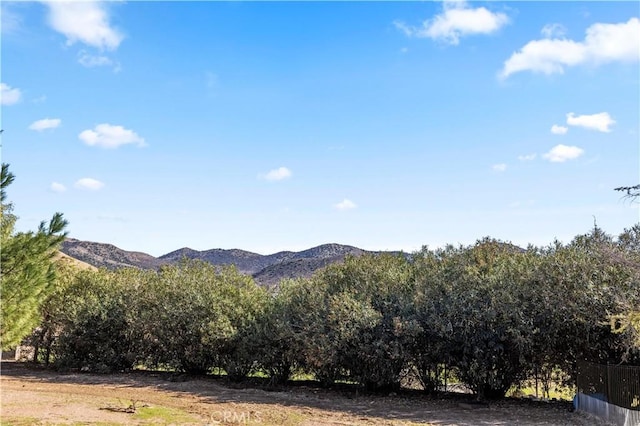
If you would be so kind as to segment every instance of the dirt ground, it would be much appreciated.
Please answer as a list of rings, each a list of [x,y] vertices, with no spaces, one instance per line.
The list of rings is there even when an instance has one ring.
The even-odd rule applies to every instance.
[[[604,424],[584,414],[568,412],[568,403],[547,403],[510,400],[477,407],[465,405],[463,400],[456,398],[432,398],[415,394],[383,396],[375,395],[362,395],[352,390],[324,390],[309,384],[269,390],[253,387],[238,387],[216,378],[194,377],[166,373],[138,372],[104,375],[73,372],[62,373],[14,362],[2,362],[0,374],[0,424],[7,425],[93,424],[97,425],[180,424],[203,425],[232,424],[273,425],[444,425],[590,425]]]

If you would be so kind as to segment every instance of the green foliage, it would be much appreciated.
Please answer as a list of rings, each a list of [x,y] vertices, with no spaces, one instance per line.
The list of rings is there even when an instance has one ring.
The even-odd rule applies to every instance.
[[[614,333],[621,334],[625,339],[627,356],[634,354],[640,358],[640,224],[636,224],[631,229],[625,229],[623,233],[618,237],[616,247],[617,250],[613,256],[618,264],[622,264],[628,271],[628,288],[626,292],[617,295],[616,299],[618,312],[610,316],[610,324]]]
[[[290,378],[294,371],[300,367],[303,361],[300,355],[305,346],[304,338],[300,334],[305,323],[304,316],[309,313],[299,301],[299,296],[305,281],[286,280],[281,282],[277,292],[270,294],[265,304],[263,313],[256,320],[251,337],[259,365],[269,376],[274,384],[283,384]]]
[[[346,378],[360,383],[369,389],[381,390],[398,388],[409,358],[408,345],[418,331],[408,320],[412,287],[410,265],[403,257],[387,255],[348,257],[343,263],[329,266],[306,285],[307,309],[314,314],[304,325],[302,335],[305,343],[303,364],[322,381],[329,382]]]
[[[626,341],[612,333],[609,324],[609,315],[622,311],[618,301],[638,300],[637,262],[631,262],[622,247],[636,247],[627,235],[618,246],[612,238],[596,227],[591,233],[577,237],[568,245],[556,244],[547,248],[522,250],[494,240],[484,239],[469,247],[449,247],[434,252],[426,250],[415,256],[415,274],[417,282],[414,304],[422,331],[413,349],[414,363],[426,388],[433,390],[439,386],[441,365],[454,368],[457,376],[482,398],[502,397],[509,388],[534,374],[544,377],[559,369],[574,377],[576,361],[583,359],[604,362],[621,362]]]
[[[537,298],[537,307],[548,316],[541,338],[552,363],[567,369],[571,374],[576,361],[585,359],[595,362],[620,362],[625,348],[624,340],[612,333],[609,324],[610,316],[622,313],[621,301],[639,301],[637,267],[637,263],[629,261],[628,253],[615,241],[596,227],[588,234],[578,236],[567,246],[557,245],[546,251],[538,280],[540,284],[537,292],[531,296]],[[548,294],[547,298],[540,297]]]
[[[14,181],[14,176],[9,172],[8,165],[3,164],[0,178],[1,190],[1,206],[0,277],[2,286],[1,323],[0,335],[3,350],[13,348],[39,324],[41,306],[52,291],[55,281],[55,269],[53,261],[59,246],[66,236],[64,230],[67,224],[61,213],[56,213],[48,223],[42,222],[36,232],[13,232],[16,218],[12,213],[12,204],[6,202],[6,188]]]
[[[82,368],[100,372],[117,371],[130,369],[136,364],[139,348],[139,341],[132,326],[137,320],[136,313],[130,309],[137,290],[146,284],[147,272],[132,269],[125,269],[114,272],[104,270],[79,272],[73,278],[71,283],[62,294],[57,295],[55,301],[61,303],[63,309],[51,312],[52,317],[48,326],[56,329],[58,334],[57,341],[53,347],[57,365],[61,367]]]
[[[190,262],[184,261],[178,265],[163,267],[153,278],[138,296],[135,310],[139,312],[139,318],[136,325],[137,332],[143,339],[143,359],[148,365],[155,366],[160,365],[175,369],[192,373],[204,373],[215,365],[216,341],[208,339],[210,331],[215,329],[220,340],[230,338],[235,332],[232,325],[222,310],[225,300],[220,297],[222,292],[214,267],[201,262]]]
[[[468,248],[448,247],[435,253],[423,252],[416,262],[417,276],[420,286],[416,296],[416,316],[424,331],[419,340],[424,346],[416,348],[415,361],[423,380],[430,389],[438,387],[438,366],[444,364],[456,369],[457,376],[482,398],[502,397],[511,386],[526,377],[530,359],[533,333],[533,325],[526,309],[527,272],[536,256],[495,240],[485,239]]]
[[[41,323],[25,341],[34,347],[34,361],[42,360],[47,366],[50,362],[54,344],[55,344],[61,327],[61,323],[66,312],[70,312],[70,308],[72,307],[70,297],[71,287],[78,278],[78,274],[87,274],[91,272],[80,269],[71,262],[65,262],[61,258],[56,260],[56,277],[53,291],[51,293],[42,305],[41,310]]]
[[[439,390],[448,371],[483,399],[502,398],[506,392],[536,377],[544,384],[554,380],[573,380],[577,360],[616,362],[638,360],[637,308],[640,304],[640,225],[614,239],[597,228],[565,245],[556,243],[548,247],[523,249],[487,237],[473,245],[421,251],[410,256],[370,255],[346,258],[342,263],[331,265],[309,279],[287,280],[269,292],[232,267],[219,268],[200,261],[184,261],[176,265],[162,267],[159,271],[121,270],[114,272],[61,270],[56,288],[41,310],[44,319],[35,336],[46,353],[52,352],[58,365],[110,371],[131,368],[135,365],[204,374],[220,368],[234,381],[252,374],[268,375],[273,383],[284,383],[295,373],[310,374],[326,385],[339,380],[354,382],[371,391],[396,390],[407,373],[416,371],[427,392]]]
[[[143,406],[139,408],[136,408],[136,412],[132,416],[134,419],[144,421],[144,424],[169,425],[186,424],[199,424],[198,419],[188,412],[180,409],[160,406]]]
[[[216,366],[225,369],[229,375],[238,378],[246,376],[254,367],[256,355],[247,337],[261,311],[266,297],[265,290],[255,285],[251,278],[240,274],[232,267],[218,270],[210,264],[199,261],[184,261],[176,265],[163,267],[160,271],[144,271],[132,268],[115,271],[79,272],[72,277],[72,282],[55,295],[46,306],[49,320],[42,326],[55,331],[57,340],[53,347],[58,365],[101,370],[124,370],[140,364],[153,368],[161,367],[197,374],[206,373]]]
[[[633,335],[633,343],[636,348],[640,348],[640,311],[635,311],[631,310],[625,314],[611,315],[611,327],[613,332],[621,334],[627,332]]]

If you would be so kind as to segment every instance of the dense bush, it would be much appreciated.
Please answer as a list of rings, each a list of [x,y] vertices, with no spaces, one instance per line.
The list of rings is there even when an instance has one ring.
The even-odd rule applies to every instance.
[[[152,367],[162,366],[192,373],[205,373],[216,367],[222,367],[233,377],[243,377],[253,369],[255,361],[253,351],[245,345],[244,336],[252,325],[256,317],[260,316],[266,293],[254,284],[250,277],[238,273],[234,267],[228,267],[218,270],[210,264],[200,261],[183,261],[177,265],[164,267],[150,279],[133,300],[138,319],[134,327],[134,332],[141,340],[141,362]]]
[[[308,307],[313,310],[315,317],[306,330],[305,340],[307,346],[305,363],[323,382],[344,378],[360,383],[369,389],[391,389],[399,387],[402,375],[408,366],[410,343],[417,333],[417,328],[410,319],[412,286],[410,265],[402,256],[380,255],[346,259],[344,263],[330,266],[310,281],[311,302]]]
[[[146,277],[144,272],[131,269],[113,273],[104,271],[80,273],[71,277],[72,281],[63,294],[55,294],[64,309],[53,311],[46,326],[56,330],[58,334],[57,340],[53,346],[57,366],[84,368],[105,372],[132,368],[136,364],[139,342],[133,334],[133,325],[138,319],[136,313],[130,309],[136,294],[136,289],[144,284],[140,279]]]
[[[422,268],[429,265],[436,271],[426,271],[421,275],[431,279],[423,282],[419,298],[416,302],[416,313],[424,331],[423,342],[427,345],[433,344],[432,348],[423,348],[416,354],[417,364],[423,372],[442,362],[456,369],[457,376],[480,396],[489,398],[502,397],[510,387],[526,377],[530,353],[533,324],[523,306],[526,299],[523,282],[527,279],[522,267],[528,255],[511,246],[491,240],[482,240],[472,247],[455,249],[451,247],[436,254],[436,266],[433,261],[419,263]],[[426,383],[430,379],[422,378]]]
[[[331,265],[309,279],[286,280],[270,293],[231,267],[219,268],[197,261],[187,261],[155,271],[123,270],[112,272],[62,272],[56,290],[42,308],[43,322],[34,335],[34,341],[61,366],[118,371],[139,366],[200,373],[221,369],[232,379],[241,379],[258,370],[267,374],[273,383],[284,383],[296,371],[314,375],[323,384],[345,379],[371,390],[396,390],[407,372],[415,372],[427,391],[439,390],[447,370],[482,398],[497,398],[530,377],[573,376],[577,360],[614,362],[638,360],[638,335],[633,323],[640,301],[640,227],[633,228],[614,240],[597,228],[566,245],[556,243],[548,247],[522,249],[487,237],[473,245],[421,251],[410,256],[370,255],[346,258],[342,263]]]
[[[300,369],[303,361],[301,354],[306,346],[303,334],[303,324],[309,323],[304,316],[311,313],[307,306],[299,303],[299,297],[302,293],[304,281],[284,280],[279,286],[276,292],[272,292],[266,303],[264,312],[256,321],[250,337],[250,343],[255,349],[261,369],[269,376],[273,384],[281,384],[287,381],[296,370]]]

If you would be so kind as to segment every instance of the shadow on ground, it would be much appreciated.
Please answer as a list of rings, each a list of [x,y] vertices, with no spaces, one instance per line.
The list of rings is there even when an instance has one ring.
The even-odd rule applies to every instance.
[[[285,407],[300,411],[302,415],[320,411],[338,414],[348,414],[349,423],[400,423],[407,422],[437,425],[479,426],[488,425],[598,425],[596,419],[577,413],[569,412],[570,404],[565,402],[549,403],[509,399],[488,404],[474,405],[470,396],[447,394],[429,396],[410,390],[388,395],[364,394],[358,387],[346,385],[331,389],[320,388],[316,382],[291,382],[287,386],[269,387],[267,381],[258,379],[239,384],[228,382],[225,378],[210,376],[193,376],[177,373],[140,371],[112,374],[93,374],[74,371],[62,372],[26,363],[2,362],[0,373],[5,378],[35,383],[41,383],[136,389],[155,390],[171,393],[179,398],[195,398],[202,408],[209,406],[217,410],[227,407],[240,411],[254,411],[262,406],[265,411]],[[328,421],[323,424],[345,424]]]

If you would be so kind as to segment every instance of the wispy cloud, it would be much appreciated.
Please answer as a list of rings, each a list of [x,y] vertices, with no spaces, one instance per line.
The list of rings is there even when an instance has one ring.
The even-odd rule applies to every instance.
[[[66,186],[60,183],[56,182],[52,182],[50,186],[50,189],[54,192],[61,193],[66,191],[67,190]]]
[[[397,20],[393,24],[408,37],[429,38],[442,41],[454,45],[459,44],[460,38],[465,36],[481,34],[490,34],[497,31],[508,23],[509,19],[506,14],[493,12],[483,7],[470,8],[465,1],[443,1],[443,12],[430,19],[424,21],[420,27],[411,26]]]
[[[53,129],[59,127],[61,123],[61,119],[57,119],[43,118],[45,119],[38,120],[32,123],[29,127],[30,130],[39,131],[43,131],[49,129]]]
[[[74,45],[77,41],[94,48],[116,50],[124,38],[122,33],[111,25],[107,4],[99,1],[70,1],[66,2],[53,0],[42,2],[49,7],[48,22],[52,29],[64,35],[67,39],[67,45]]]
[[[4,83],[0,83],[0,105],[12,105],[18,103],[21,99],[22,95],[20,89],[16,88],[12,88],[12,87]]]
[[[566,34],[567,30],[564,26],[558,23],[546,24],[542,29],[541,34],[546,38],[558,38],[562,37]]]
[[[550,128],[551,133],[558,135],[563,135],[567,133],[568,132],[568,128],[564,126],[556,125],[555,124]]]
[[[581,115],[577,116],[572,112],[567,114],[567,125],[576,126],[607,133],[611,131],[609,127],[616,123],[607,112],[603,112],[590,115]]]
[[[106,148],[117,148],[123,145],[134,144],[140,147],[146,146],[144,139],[135,132],[118,125],[113,125],[105,123],[97,125],[94,129],[85,130],[78,135],[79,139],[89,146],[96,146]]]
[[[536,159],[537,158],[537,154],[536,153],[532,153],[530,154],[520,155],[516,158],[520,161],[531,161]]]
[[[564,162],[578,158],[584,154],[584,150],[576,146],[568,146],[560,144],[554,147],[547,153],[542,156],[550,162]]]
[[[121,68],[119,63],[114,62],[111,58],[102,54],[96,55],[89,53],[83,50],[78,53],[78,62],[85,67],[89,68],[105,66],[113,66],[114,71],[118,72]]]
[[[267,173],[263,175],[259,175],[259,178],[269,181],[279,181],[290,178],[292,174],[291,170],[286,167],[279,167],[279,168],[271,170]]]
[[[507,164],[503,163],[498,163],[500,164],[495,164],[492,166],[492,170],[496,172],[503,172],[507,170]]]
[[[21,16],[16,13],[8,7],[6,3],[3,2],[0,6],[0,16],[1,20],[0,24],[1,34],[9,34],[17,32],[21,28],[22,24],[22,20]]]
[[[614,24],[597,23],[590,26],[586,31],[585,39],[579,42],[564,38],[548,38],[530,41],[518,51],[512,54],[505,62],[499,77],[506,78],[515,73],[528,71],[546,74],[563,73],[566,67],[588,64],[596,66],[602,64],[612,62],[637,62],[640,58],[640,19],[632,18],[625,22]]]
[[[354,202],[350,200],[345,198],[340,202],[334,205],[334,208],[341,211],[351,210],[356,208],[357,206]]]
[[[75,182],[74,186],[79,189],[83,189],[87,190],[96,191],[102,189],[105,185],[104,183],[98,180],[91,178],[81,178]]]

